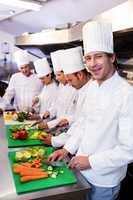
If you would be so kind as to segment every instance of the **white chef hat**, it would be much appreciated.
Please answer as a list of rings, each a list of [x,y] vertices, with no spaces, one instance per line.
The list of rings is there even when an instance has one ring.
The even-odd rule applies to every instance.
[[[83,61],[82,47],[80,46],[77,47],[64,50],[61,57],[61,61],[64,73],[65,74],[69,74],[80,71],[84,69],[85,69],[85,67]]]
[[[30,62],[29,56],[27,51],[25,50],[19,50],[15,52],[14,55],[14,59],[18,67],[19,70],[21,66],[27,64],[31,63]]]
[[[55,72],[64,70],[62,69],[61,58],[63,50],[58,50],[56,51],[55,51],[50,54],[51,56],[52,63],[54,71]]]
[[[46,58],[41,58],[43,59],[39,59],[34,62],[34,64],[36,71],[38,77],[40,78],[47,75],[48,74],[52,72],[52,71],[48,62]]]
[[[96,21],[92,21],[85,24],[83,28],[83,41],[84,49],[85,53],[83,54],[87,55],[89,53],[96,51],[100,51],[108,53],[113,53],[113,38],[112,27],[110,23],[100,22]]]

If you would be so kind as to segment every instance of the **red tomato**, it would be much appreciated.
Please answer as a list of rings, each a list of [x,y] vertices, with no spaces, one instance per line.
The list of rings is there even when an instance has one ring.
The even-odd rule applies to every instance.
[[[19,137],[18,138],[23,140],[27,139],[28,135],[26,131],[24,130],[23,130],[19,132]]]

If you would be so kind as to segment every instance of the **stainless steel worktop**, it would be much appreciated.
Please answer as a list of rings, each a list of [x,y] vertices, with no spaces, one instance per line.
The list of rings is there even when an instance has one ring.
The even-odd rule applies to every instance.
[[[89,185],[85,179],[83,177],[78,171],[74,171],[75,176],[76,174],[77,179],[77,183],[69,186],[65,186],[54,188],[42,190],[39,191],[22,194],[16,194],[15,186],[13,180],[9,163],[8,156],[8,151],[10,151],[7,146],[7,143],[5,135],[5,131],[4,122],[2,117],[0,117],[0,149],[1,147],[0,154],[0,181],[0,200],[38,200],[55,200],[53,199],[60,200],[84,200],[85,196],[85,195],[89,190]]]

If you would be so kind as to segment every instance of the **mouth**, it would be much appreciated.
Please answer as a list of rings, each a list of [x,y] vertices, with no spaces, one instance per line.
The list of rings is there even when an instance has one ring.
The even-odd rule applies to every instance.
[[[97,67],[93,69],[90,71],[94,74],[92,75],[96,75],[100,74],[100,72],[102,69],[102,67]]]

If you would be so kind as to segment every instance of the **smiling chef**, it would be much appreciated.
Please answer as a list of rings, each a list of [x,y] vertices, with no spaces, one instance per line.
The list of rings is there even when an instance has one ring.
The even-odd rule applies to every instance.
[[[120,188],[120,183],[126,175],[127,168],[127,164],[133,161],[133,122],[132,124],[133,116],[133,88],[126,81],[119,76],[114,66],[115,56],[113,49],[113,37],[111,24],[93,21],[85,24],[83,28],[83,33],[84,53],[87,67],[93,76],[95,80],[88,85],[88,91],[84,105],[86,109],[87,114],[78,132],[75,132],[69,139],[63,148],[54,152],[49,157],[50,162],[51,161],[64,159],[69,152],[76,155],[69,161],[69,167],[80,169],[82,174],[90,184],[92,188],[89,192],[86,198],[88,200],[114,200],[117,198]]]

